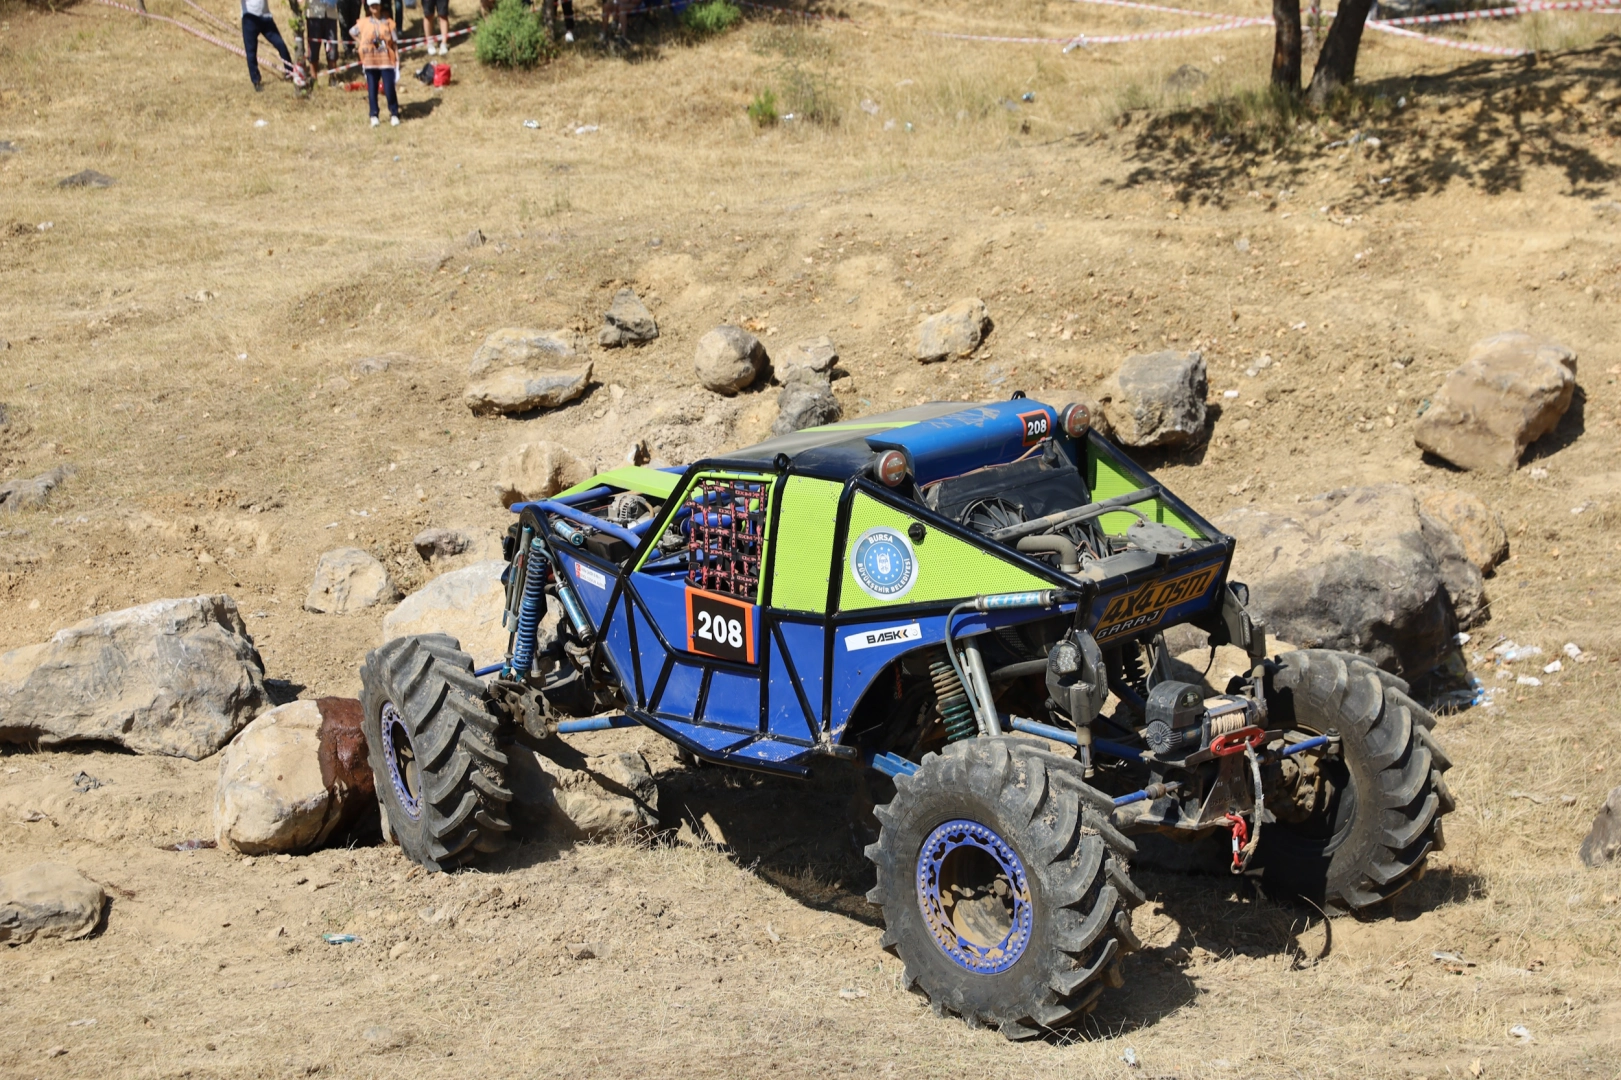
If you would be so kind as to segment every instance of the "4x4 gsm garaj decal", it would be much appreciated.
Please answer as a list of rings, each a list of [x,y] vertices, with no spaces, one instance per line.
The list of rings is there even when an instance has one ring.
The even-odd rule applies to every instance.
[[[1175,577],[1151,581],[1111,599],[1093,632],[1094,639],[1098,641],[1147,628],[1157,624],[1169,609],[1202,595],[1220,571],[1220,564],[1198,568]]]

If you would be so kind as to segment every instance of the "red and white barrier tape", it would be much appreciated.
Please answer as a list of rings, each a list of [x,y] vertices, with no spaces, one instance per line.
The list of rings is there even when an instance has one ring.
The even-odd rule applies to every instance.
[[[170,24],[203,40],[235,54],[246,59],[246,53],[241,47],[223,41],[209,34],[176,19],[143,11],[112,0],[94,0],[104,5],[126,11],[139,17]],[[291,69],[279,56],[273,54],[265,58],[266,66],[283,74],[289,74]]]
[[[1482,19],[1499,18],[1546,11],[1608,10],[1613,13],[1621,9],[1621,0],[1534,0],[1514,6],[1378,20],[1382,25],[1399,27],[1428,24],[1462,22]],[[1374,25],[1374,21],[1370,20],[1369,25]]]
[[[1097,44],[1112,44],[1191,37],[1245,28],[1271,25],[1271,19],[1255,18],[1247,18],[1210,26],[1205,26],[1168,31],[1147,32],[1134,34],[1106,35],[1098,36],[1083,34],[1068,39],[1064,50],[1066,54],[1078,47],[1087,47]]]
[[[1490,55],[1507,56],[1521,56],[1531,54],[1532,50],[1462,41],[1422,34],[1400,27],[1392,26],[1382,22],[1369,20],[1365,25],[1370,29],[1416,40],[1430,44]]]

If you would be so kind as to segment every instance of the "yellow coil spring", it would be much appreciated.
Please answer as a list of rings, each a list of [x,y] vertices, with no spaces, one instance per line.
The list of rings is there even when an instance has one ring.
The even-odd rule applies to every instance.
[[[930,662],[930,673],[936,696],[937,706],[944,724],[948,741],[953,742],[976,735],[978,727],[962,685],[948,658],[942,652]]]

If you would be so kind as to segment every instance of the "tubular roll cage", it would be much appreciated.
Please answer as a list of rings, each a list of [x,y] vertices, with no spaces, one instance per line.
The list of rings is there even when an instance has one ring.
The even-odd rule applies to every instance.
[[[633,532],[572,506],[608,494],[607,486],[536,502],[515,504],[511,509],[530,521],[549,548],[557,541],[544,516],[552,513],[627,542],[633,551],[622,567],[579,546],[562,548],[573,558],[613,578],[604,621],[615,617],[622,603],[636,603],[640,617],[627,621],[633,652],[638,634],[651,630],[665,647],[665,658],[650,699],[638,664],[628,673],[619,671],[604,646],[607,626],[594,628],[593,661],[606,666],[625,689],[634,684],[636,701],[656,700],[684,646],[668,641],[645,606],[627,586],[628,579],[679,512],[700,476],[718,472],[757,478],[769,500],[758,608],[761,655],[753,666],[707,656],[696,714],[701,715],[713,671],[730,671],[762,678],[757,735],[742,745],[766,739],[804,746],[808,752],[843,758],[855,758],[856,751],[835,741],[833,658],[838,630],[874,618],[875,609],[839,610],[845,586],[851,503],[859,492],[1061,588],[1081,594],[1079,600],[1055,605],[1051,613],[1079,619],[1099,594],[1097,582],[1068,577],[1050,565],[994,541],[869,478],[864,471],[842,477],[814,469],[799,470],[785,454],[771,463],[722,457],[701,460],[687,467],[656,515]],[[825,615],[771,607],[776,562],[782,543],[776,539],[787,479],[796,476],[842,483],[833,538]],[[1220,581],[1229,573],[1235,543],[1090,428],[1075,444],[1078,452],[1085,442],[1143,488],[1155,488],[1154,498],[1205,535],[1210,543],[1109,580],[1111,587],[1132,588],[1189,564],[1208,560],[1211,546],[1222,546]],[[806,718],[809,738],[800,739],[768,731],[765,656],[779,649]],[[821,709],[812,710],[800,675],[777,627],[788,622],[823,627]],[[628,717],[714,763],[780,775],[808,776],[809,768],[785,762],[764,763],[738,754],[694,746],[663,723],[659,715],[636,706],[626,694]],[[882,607],[882,617],[896,621],[945,615],[965,597]],[[956,636],[965,636],[1022,621],[1017,612],[961,614]],[[1133,760],[1139,752],[1129,747],[1094,740],[1095,750]],[[628,725],[578,720],[561,731],[581,731]],[[696,718],[670,717],[688,725],[711,726]],[[474,673],[485,676],[502,668],[496,665]],[[1139,635],[1122,635],[1111,646]]]

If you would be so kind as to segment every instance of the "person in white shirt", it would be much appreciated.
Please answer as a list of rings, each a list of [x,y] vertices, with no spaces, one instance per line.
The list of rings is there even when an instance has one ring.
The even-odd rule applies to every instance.
[[[283,78],[291,78],[293,60],[270,12],[268,0],[241,0],[241,24],[244,48],[249,75],[256,92],[262,90],[261,77],[257,56],[259,38],[263,36],[279,54],[283,64]]]

